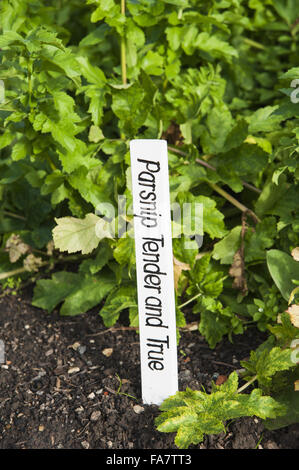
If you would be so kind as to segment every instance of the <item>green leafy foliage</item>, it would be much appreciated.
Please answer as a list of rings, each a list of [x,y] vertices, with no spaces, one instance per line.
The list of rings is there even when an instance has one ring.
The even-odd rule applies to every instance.
[[[71,217],[67,217],[56,219],[57,226],[53,229],[53,239],[56,247],[61,251],[67,251],[70,253],[81,251],[83,254],[87,254],[97,247],[101,238],[111,237],[111,233],[109,229],[109,224],[99,217],[94,214],[90,213],[83,219],[79,219]]]
[[[285,392],[278,397],[277,400],[281,405],[285,407],[286,411],[283,415],[274,419],[268,419],[264,422],[267,429],[272,430],[278,429],[292,424],[294,423],[298,423],[299,419],[299,395],[297,391],[292,390]]]
[[[115,289],[109,294],[103,307],[100,312],[101,315],[104,321],[105,326],[109,327],[113,325],[118,319],[120,314],[124,309],[129,308],[137,308],[137,298],[136,289],[134,285],[128,285],[128,286],[124,284],[120,287]]]
[[[269,344],[266,345],[259,347],[256,351],[252,351],[250,357],[249,361],[242,361],[241,365],[253,375],[256,375],[260,387],[269,390],[271,387],[271,382],[274,375],[278,372],[294,367],[294,363],[291,359],[291,349],[284,349],[276,347],[269,348]]]
[[[263,396],[259,389],[255,389],[249,394],[238,393],[238,377],[236,372],[233,372],[222,386],[215,386],[211,394],[200,391],[194,391],[188,388],[183,392],[178,392],[173,396],[165,400],[159,409],[163,412],[156,419],[157,429],[163,432],[176,432],[175,442],[178,448],[188,448],[190,444],[197,444],[203,440],[205,434],[215,434],[225,431],[225,421],[243,416],[257,416],[263,418],[274,418],[284,412],[284,407],[269,396]]]
[[[61,271],[53,274],[51,279],[46,279],[40,280],[34,292],[33,305],[44,309],[50,312],[59,304],[63,302],[60,312],[63,315],[71,316],[83,313],[95,306],[114,288],[114,280],[112,275],[108,272],[102,272],[100,276],[93,276]]]
[[[185,203],[202,205],[203,218],[191,211],[191,223],[173,224],[173,249],[175,257],[185,268],[179,269],[176,288],[178,328],[185,325],[190,312],[197,315],[199,332],[213,349],[225,335],[232,341],[252,324],[269,336],[269,342],[252,353],[245,367],[248,381],[257,376],[259,387],[252,396],[237,394],[237,405],[225,387],[209,395],[188,391],[191,405],[182,403],[182,422],[175,411],[169,428],[178,431],[177,443],[184,446],[200,441],[205,433],[220,431],[233,412],[262,415],[262,407],[275,406],[271,398],[262,397],[260,390],[265,391],[286,407],[286,419],[273,417],[274,423],[289,423],[294,396],[285,387],[297,380],[288,358],[291,342],[298,337],[298,328],[286,307],[298,304],[299,263],[290,254],[299,244],[299,172],[298,168],[299,134],[299,72],[297,58],[299,31],[296,0],[253,1],[125,0],[125,12],[119,0],[53,0],[49,2],[21,0],[2,0],[0,28],[0,76],[5,88],[4,99],[0,96],[0,279],[3,289],[15,275],[23,283],[38,272],[33,299],[33,304],[50,312],[57,307],[62,315],[76,315],[96,306],[106,326],[112,326],[125,310],[131,326],[138,327],[134,244],[129,227],[121,239],[116,236],[118,225],[132,222],[129,141],[134,138],[163,138],[168,140],[171,201],[182,209]],[[223,415],[213,415],[212,397],[223,392]],[[126,216],[120,215],[118,195],[125,195]],[[202,400],[207,400],[209,411],[206,415],[196,410]],[[272,419],[270,411],[262,416]]]
[[[288,254],[278,250],[269,250],[267,253],[267,262],[270,273],[275,283],[279,289],[283,297],[288,300],[294,287],[293,280],[299,280],[299,263],[297,262]]]

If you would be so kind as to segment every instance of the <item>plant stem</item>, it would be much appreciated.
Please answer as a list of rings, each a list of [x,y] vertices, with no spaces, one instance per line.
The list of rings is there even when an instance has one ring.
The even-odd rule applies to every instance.
[[[22,220],[24,220],[25,222],[26,218],[20,215],[12,213],[12,212],[4,210],[3,212],[4,214],[9,216],[15,218]]]
[[[197,157],[196,162],[205,167],[213,171],[217,171],[217,168],[203,160]],[[243,180],[242,179],[242,184],[249,189],[259,194],[262,192],[261,190]],[[188,156],[188,154],[180,150],[170,146],[167,148],[173,152],[179,154],[183,156]]]
[[[220,187],[217,184],[209,182],[209,186],[215,191],[217,192],[226,199],[230,202],[236,207],[243,212],[247,212],[249,209]]]
[[[197,294],[193,297],[184,303],[178,306],[178,308],[181,308],[187,305],[193,301],[201,295],[203,294],[199,293]]]
[[[47,154],[46,158],[52,171],[56,171],[57,169],[57,168],[53,162],[50,156],[48,155]]]
[[[250,385],[257,379],[257,375],[255,375],[251,380],[246,383],[237,390],[237,393],[241,393],[244,390]]]
[[[265,47],[265,46],[253,40],[248,38],[244,38],[244,42],[250,46],[251,46],[258,49],[263,50],[267,49]]]
[[[208,182],[208,183],[213,190],[217,192],[223,197],[236,207],[243,212],[247,212],[256,222],[260,222],[260,220],[253,211],[252,211],[220,187],[214,183]],[[196,159],[197,162],[206,167],[216,172],[216,168],[204,161],[200,159]],[[188,156],[187,153],[172,147],[168,147],[170,150],[183,156]],[[247,188],[253,189],[253,187],[256,192],[260,192],[260,190],[249,184],[243,181],[242,180],[243,185],[249,187]]]
[[[255,221],[256,222],[260,222],[260,220],[253,211],[252,211],[224,190],[216,184],[209,182],[210,187],[217,192],[231,203],[241,211],[246,212],[251,215],[251,216]]]
[[[40,267],[45,266],[51,264],[55,265],[56,264],[63,262],[73,261],[78,259],[78,256],[68,256],[70,257],[61,258],[54,260],[43,261],[40,265]],[[21,267],[16,269],[2,273],[0,273],[0,280],[1,280],[14,276],[14,275],[23,273],[27,272],[31,272],[24,268],[26,267]]]
[[[126,85],[127,84],[127,80],[126,61],[126,39],[124,34],[121,38],[121,65],[122,79],[123,85]],[[125,16],[125,0],[121,0],[121,14]]]
[[[23,273],[27,270],[23,267],[14,270],[2,273],[0,273],[0,280],[1,280],[14,276],[14,275]]]
[[[29,102],[29,106],[31,109],[32,105],[32,62],[30,58],[29,57],[27,65],[28,73],[28,86]]]

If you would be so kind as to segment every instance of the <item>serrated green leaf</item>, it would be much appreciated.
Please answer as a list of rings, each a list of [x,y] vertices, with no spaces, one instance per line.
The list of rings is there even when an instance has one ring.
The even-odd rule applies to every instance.
[[[111,272],[104,272],[96,276],[85,276],[77,286],[73,292],[69,294],[62,306],[60,312],[61,315],[66,316],[72,316],[84,313],[100,303],[115,286],[115,279]]]
[[[104,41],[106,35],[110,28],[107,24],[102,24],[82,39],[79,44],[80,47],[84,47],[93,46],[99,44],[103,41]]]
[[[287,409],[283,416],[279,416],[274,419],[265,419],[265,427],[270,430],[275,430],[299,422],[299,395],[298,391],[292,391],[287,391],[275,397],[278,403],[279,403]]]
[[[125,264],[129,267],[130,267],[135,264],[135,248],[134,239],[128,236],[119,239],[113,253],[114,257],[119,264]]]
[[[275,217],[266,217],[257,225],[254,233],[250,232],[247,232],[245,238],[245,261],[248,262],[260,259],[264,259],[266,255],[266,249],[271,247],[274,244],[276,235],[276,221]]]
[[[94,125],[90,127],[89,134],[89,141],[92,142],[97,143],[103,139],[105,138],[103,134],[101,129],[97,126]]]
[[[226,42],[216,36],[211,36],[205,32],[201,32],[197,37],[195,42],[195,46],[199,49],[210,54],[213,57],[217,57],[217,58],[221,57],[229,62],[231,61],[233,57],[237,57],[238,53],[236,49]]]
[[[109,327],[113,326],[118,319],[121,312],[126,309],[136,307],[137,305],[136,289],[134,285],[127,286],[123,285],[110,293],[103,307],[99,312],[103,319],[105,326]]]
[[[264,108],[261,108],[251,115],[249,121],[249,132],[253,134],[260,132],[264,132],[273,131],[278,125],[281,120],[279,116],[272,114],[277,110],[278,106],[268,106]]]
[[[227,235],[221,240],[214,245],[212,257],[215,259],[220,260],[221,264],[232,264],[234,256],[239,247],[240,242],[241,226],[237,226],[232,229],[228,235]]]
[[[88,58],[81,56],[77,56],[76,59],[77,61],[80,65],[80,70],[83,76],[87,79],[89,83],[99,86],[101,89],[106,82],[106,78],[103,72],[100,68],[90,64]]]
[[[200,333],[204,336],[208,343],[210,348],[214,349],[217,344],[221,340],[224,335],[228,333],[229,329],[228,323],[226,319],[217,314],[217,312],[205,309],[201,313],[201,317],[200,321],[199,328]],[[211,305],[209,308],[212,309]]]
[[[39,280],[34,290],[33,305],[37,307],[45,309],[50,312],[59,304],[63,302],[60,312],[61,315],[73,316],[85,312],[98,304],[113,288],[115,284],[115,279],[111,272],[106,272],[101,276],[95,276],[66,272],[53,273],[52,279]]]
[[[38,281],[34,289],[34,293],[32,303],[35,306],[46,310],[50,313],[60,303],[75,289],[77,283],[78,275],[74,273],[62,271],[53,274],[51,279],[42,279]]]
[[[177,392],[174,396],[170,397],[163,402],[160,408],[162,412],[156,419],[155,423],[159,432],[177,432],[175,443],[179,448],[188,448],[190,444],[197,444],[202,441],[205,434],[214,434],[225,430],[224,422],[228,420],[243,416],[257,416],[263,418],[270,417],[274,417],[281,414],[285,411],[285,407],[277,402],[272,398],[268,396],[262,396],[260,389],[255,389],[249,394],[243,394],[237,393],[238,379],[237,373],[233,372],[228,379],[228,385],[220,386],[215,391],[210,394],[204,392],[194,391],[187,388],[185,392]]]
[[[294,367],[294,363],[291,359],[291,349],[283,349],[279,347],[274,347],[271,349],[263,349],[251,352],[249,361],[242,361],[241,365],[252,372],[257,375],[257,379],[261,387],[265,387],[267,389],[270,387],[272,378],[277,372],[290,369],[290,368]]]
[[[23,159],[27,156],[28,150],[28,144],[26,140],[24,139],[19,140],[21,141],[16,142],[12,149],[12,153],[11,154],[12,160],[18,161],[19,160]]]
[[[23,37],[16,32],[14,31],[6,31],[0,38],[0,47],[3,48],[14,45],[24,45],[24,41]]]
[[[96,257],[85,260],[80,264],[79,271],[83,273],[92,274],[94,274],[93,275],[97,273],[107,264],[109,260],[112,256],[112,252],[111,248],[107,245],[108,244],[104,242],[102,243],[101,243],[99,248],[96,254]]]
[[[53,239],[56,248],[62,251],[67,251],[70,253],[81,251],[83,254],[87,254],[93,251],[98,245],[101,238],[110,237],[111,235],[109,229],[105,228],[104,220],[94,214],[90,213],[83,219],[79,219],[72,217],[64,217],[55,219],[57,225],[53,230]]]

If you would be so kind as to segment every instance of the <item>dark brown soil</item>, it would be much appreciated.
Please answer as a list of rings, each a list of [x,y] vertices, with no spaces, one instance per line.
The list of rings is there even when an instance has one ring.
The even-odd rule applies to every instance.
[[[6,363],[0,366],[0,449],[88,449],[175,449],[173,434],[164,434],[155,430],[154,419],[159,413],[157,406],[143,406],[140,396],[140,374],[138,334],[133,330],[122,330],[123,318],[112,331],[105,328],[96,310],[77,317],[60,317],[56,311],[52,316],[31,306],[28,296],[23,298],[8,296],[0,299],[0,339],[5,343]],[[197,331],[183,331],[179,347],[179,369],[180,391],[188,387],[199,390],[202,385],[209,391],[211,380],[241,367],[239,361],[247,357],[250,350],[262,342],[263,336],[255,330],[249,330],[248,335],[235,337],[234,345],[225,339],[214,351],[210,350],[205,341]],[[229,424],[227,434],[206,437],[202,445],[192,448],[211,449],[299,449],[299,425],[295,425],[272,432],[266,431],[258,418],[238,420]],[[102,353],[108,347],[113,350],[109,358]]]

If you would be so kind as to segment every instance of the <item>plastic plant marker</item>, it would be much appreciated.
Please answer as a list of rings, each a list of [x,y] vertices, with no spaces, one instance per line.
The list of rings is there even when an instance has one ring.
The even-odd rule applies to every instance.
[[[170,203],[168,167],[167,142],[163,140],[140,139],[131,141],[130,146],[134,219],[134,228],[137,280],[140,347],[142,398],[144,403],[160,405],[164,399],[176,393],[178,389],[178,376],[175,304]]]

